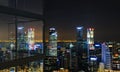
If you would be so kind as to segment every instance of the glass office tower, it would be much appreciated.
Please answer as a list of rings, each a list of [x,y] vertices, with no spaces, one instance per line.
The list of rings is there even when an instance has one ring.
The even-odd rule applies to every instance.
[[[111,70],[111,57],[109,48],[104,42],[102,45],[102,56],[101,56],[103,64],[104,64],[105,68],[106,69]]]
[[[57,33],[56,29],[52,27],[53,28],[49,28],[49,38],[47,47],[46,52],[45,65],[45,69],[44,67],[45,72],[49,72],[50,71],[51,72],[56,69],[57,69],[57,54],[58,56],[57,51]]]
[[[88,28],[87,31],[87,41],[89,50],[94,50],[95,49],[93,43],[94,45],[94,28]]]
[[[90,71],[93,72],[95,72],[95,69],[97,69],[95,65],[97,64],[97,58],[95,53],[94,40],[94,28],[88,28],[87,31],[87,41],[88,55],[88,62],[90,67]]]
[[[88,28],[87,31],[87,39],[88,51],[88,63],[90,61],[90,57],[95,55],[94,52],[95,48],[94,47],[94,28]]]
[[[76,70],[82,69],[82,63],[81,63],[83,59],[83,57],[82,59],[84,51],[83,46],[83,27],[82,26],[80,27],[75,28],[77,29],[77,41],[76,45],[77,43],[76,47],[76,51],[77,63],[76,62],[77,66],[76,68],[75,66]]]
[[[57,56],[57,33],[55,29],[56,28],[50,28],[49,33],[49,56]]]

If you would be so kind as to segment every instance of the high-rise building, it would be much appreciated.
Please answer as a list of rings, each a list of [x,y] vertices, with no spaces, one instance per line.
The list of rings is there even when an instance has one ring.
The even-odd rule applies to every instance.
[[[82,61],[83,59],[82,58],[84,49],[83,51],[83,27],[81,26],[82,27],[77,27],[77,44],[76,42],[77,46],[76,44],[76,50],[77,62],[77,67],[76,68],[78,69],[82,69],[83,68],[82,65]]]
[[[48,55],[51,56],[57,56],[57,33],[55,29],[56,28],[50,28],[49,33],[49,44]]]
[[[105,69],[107,69],[111,70],[111,57],[109,48],[104,42],[102,45],[102,62],[104,63]]]
[[[55,28],[50,28],[49,31],[49,40],[48,45],[46,51],[47,49],[46,55],[47,57],[45,59],[45,69],[44,67],[45,71],[46,72],[50,71],[51,72],[53,70],[57,68],[57,59],[58,61],[57,56],[57,33]]]
[[[96,67],[98,68],[101,61],[101,56],[102,58],[101,54],[102,56],[101,52],[102,54],[102,47],[100,42],[95,42],[94,44],[95,50],[95,54],[97,58],[97,63]]]
[[[90,50],[94,50],[95,49],[93,43],[94,45],[94,28],[88,28],[87,31],[87,37],[88,49]]]
[[[83,41],[83,27],[82,26],[80,27],[75,28],[77,29],[77,41]]]
[[[24,28],[25,27],[18,27],[18,32],[17,37],[18,35],[18,50],[21,50],[25,48],[25,40],[24,35],[25,37]]]
[[[29,28],[28,31],[28,39],[27,37],[28,40],[29,50],[34,50],[34,43],[35,43],[34,39],[35,33],[34,35],[35,31],[34,33],[35,29],[33,28]]]
[[[87,39],[88,51],[88,62],[90,62],[90,57],[95,55],[94,52],[95,48],[94,47],[94,28],[88,28],[87,31]]]
[[[96,68],[95,67],[97,62],[97,58],[95,53],[94,40],[94,28],[88,28],[87,31],[87,41],[88,55],[88,62],[90,67],[90,71],[93,72],[94,72]]]
[[[111,41],[107,42],[107,44],[110,50],[111,58],[111,66],[113,70],[120,70],[120,43],[118,42],[109,42]]]

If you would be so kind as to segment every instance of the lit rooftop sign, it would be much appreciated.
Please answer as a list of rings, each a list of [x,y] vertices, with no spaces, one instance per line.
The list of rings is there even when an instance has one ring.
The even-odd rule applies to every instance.
[[[50,30],[55,30],[55,28],[50,28]]]
[[[83,27],[77,27],[78,31],[79,30],[83,29]]]

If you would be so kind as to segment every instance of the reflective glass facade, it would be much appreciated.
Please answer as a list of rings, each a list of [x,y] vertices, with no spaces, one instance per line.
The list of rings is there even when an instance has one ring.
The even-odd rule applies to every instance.
[[[17,17],[16,19],[17,21],[15,22],[15,17],[11,15],[4,14],[0,14],[1,16],[0,23],[1,21],[0,36],[1,56],[3,60],[1,61],[11,60],[16,58],[17,55],[17,58],[21,58],[37,54],[42,54],[43,52],[43,41],[42,43],[43,39],[42,41],[43,30],[42,32],[43,28],[43,22],[40,20],[28,18],[21,17]],[[30,34],[29,28],[30,29],[34,29],[34,33]],[[29,36],[34,36],[34,39],[31,40],[31,37]],[[15,23],[17,23],[17,28],[15,27],[16,25]],[[34,40],[34,44],[32,44],[32,40],[33,42]],[[32,50],[30,46],[32,46],[33,49]],[[32,30],[31,32],[33,32]]]
[[[42,68],[42,70],[41,72],[43,71],[43,55],[44,51],[43,40],[43,28],[44,24],[43,19],[43,1],[41,0],[34,0],[36,1],[30,0],[1,0],[0,3],[0,9],[1,7],[0,14],[0,68],[1,66],[0,70],[3,72],[8,72],[5,70],[8,70],[13,71],[11,70],[19,71],[19,69],[23,69],[21,70],[28,68],[32,62],[35,62],[35,65],[39,65],[40,68]],[[42,67],[40,66],[42,63]],[[20,65],[22,64],[23,66]]]

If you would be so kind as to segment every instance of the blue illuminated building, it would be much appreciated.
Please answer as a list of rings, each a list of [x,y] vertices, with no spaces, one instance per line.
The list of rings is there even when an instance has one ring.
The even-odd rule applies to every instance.
[[[110,51],[108,47],[104,42],[102,45],[102,62],[104,63],[105,69],[109,69],[110,71],[111,67],[111,58]]]

